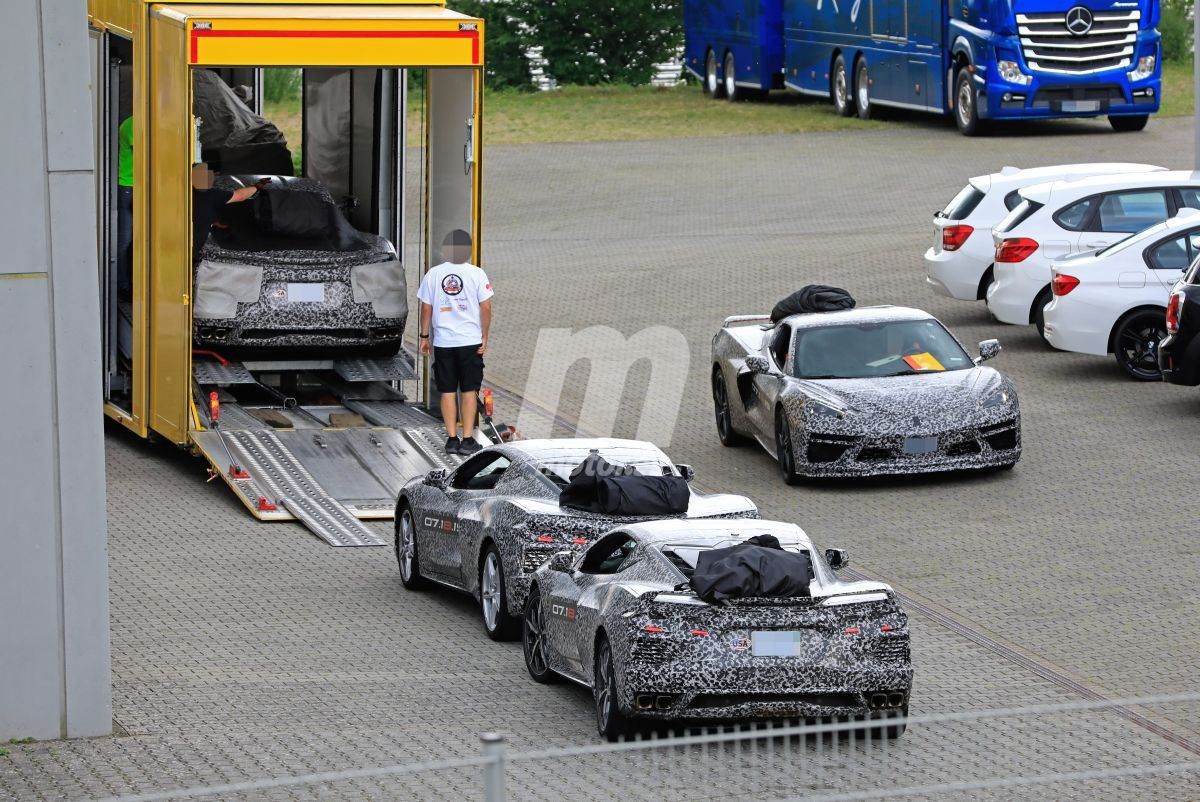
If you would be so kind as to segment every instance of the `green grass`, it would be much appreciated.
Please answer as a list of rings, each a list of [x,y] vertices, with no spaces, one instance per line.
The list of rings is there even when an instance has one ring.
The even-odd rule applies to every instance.
[[[709,100],[694,83],[672,88],[609,86],[564,88],[549,92],[489,91],[485,98],[485,140],[489,145],[634,140],[820,132],[929,124],[930,115],[881,109],[884,120],[863,121],[836,116],[828,99],[805,97],[792,92],[772,92],[768,98],[732,103]],[[1190,116],[1193,110],[1191,61],[1164,64],[1163,101],[1159,117]],[[265,104],[264,115],[286,135],[298,172],[302,152],[299,98]],[[420,135],[421,93],[413,92],[409,113],[409,131],[414,136]]]

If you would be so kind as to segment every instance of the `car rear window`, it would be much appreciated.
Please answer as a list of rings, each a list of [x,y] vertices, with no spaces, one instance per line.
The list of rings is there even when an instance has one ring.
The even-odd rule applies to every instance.
[[[1080,230],[1090,216],[1090,211],[1096,198],[1090,198],[1061,209],[1055,216],[1055,221],[1064,229],[1076,231]]]
[[[994,231],[1002,233],[1010,230],[1023,222],[1045,205],[1028,199],[1022,199],[1020,203],[1010,211],[1008,215],[995,227]]]
[[[1019,190],[1013,190],[1006,195],[1004,201],[1005,206],[1008,211],[1012,211],[1016,206],[1020,204],[1022,200]]]
[[[974,211],[985,197],[985,193],[968,183],[950,202],[940,213],[940,217],[952,220],[964,220]]]

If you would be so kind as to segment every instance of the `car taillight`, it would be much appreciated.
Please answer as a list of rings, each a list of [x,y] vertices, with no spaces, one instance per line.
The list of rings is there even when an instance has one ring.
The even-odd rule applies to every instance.
[[[1026,238],[1004,239],[997,247],[995,253],[995,261],[1001,263],[1017,263],[1022,261],[1037,250],[1039,245],[1036,241]]]
[[[1058,296],[1064,296],[1071,292],[1080,282],[1079,278],[1065,274],[1056,274],[1053,278],[1051,284],[1051,290],[1053,295]]]
[[[953,225],[942,228],[942,248],[946,251],[954,251],[961,247],[973,232],[973,227],[966,225]]]
[[[1169,334],[1176,334],[1179,330],[1182,308],[1183,293],[1179,292],[1175,292],[1170,296],[1166,311],[1165,320],[1166,329]]]

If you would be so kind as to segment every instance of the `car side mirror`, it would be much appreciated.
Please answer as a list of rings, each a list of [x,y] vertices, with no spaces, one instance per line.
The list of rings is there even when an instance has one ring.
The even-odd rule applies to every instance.
[[[748,356],[745,360],[746,367],[751,373],[760,374],[769,374],[771,371],[770,364],[766,357],[758,356]]]
[[[561,572],[570,572],[574,561],[574,554],[570,551],[560,551],[553,554],[549,561],[550,570]]]
[[[448,473],[445,469],[435,469],[428,472],[424,479],[424,484],[428,486],[437,488],[444,489],[447,483]]]
[[[832,569],[836,571],[844,568],[849,565],[849,559],[846,551],[842,549],[834,549],[826,549],[824,553],[826,560]]]
[[[677,464],[676,467],[680,475],[685,481],[690,482],[695,478],[695,471],[692,465],[686,464]]]
[[[978,364],[991,359],[1000,353],[1002,349],[999,340],[995,339],[989,339],[979,342],[979,357],[974,361]]]

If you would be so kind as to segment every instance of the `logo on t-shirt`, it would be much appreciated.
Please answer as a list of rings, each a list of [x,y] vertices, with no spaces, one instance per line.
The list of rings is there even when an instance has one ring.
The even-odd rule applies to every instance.
[[[461,293],[463,289],[463,280],[459,275],[451,273],[446,275],[441,282],[442,291],[446,294],[451,296],[455,296]]]

